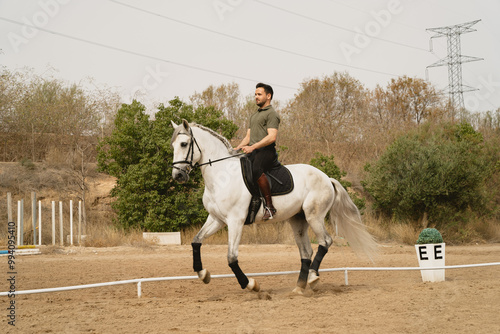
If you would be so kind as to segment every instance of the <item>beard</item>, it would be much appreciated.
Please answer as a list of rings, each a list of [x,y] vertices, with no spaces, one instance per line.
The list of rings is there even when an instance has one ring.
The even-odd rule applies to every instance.
[[[256,101],[256,105],[260,108],[266,104],[266,100],[259,102]]]

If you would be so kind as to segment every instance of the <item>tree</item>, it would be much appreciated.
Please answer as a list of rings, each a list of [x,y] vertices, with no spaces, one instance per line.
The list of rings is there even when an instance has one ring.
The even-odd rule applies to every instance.
[[[333,75],[324,77],[321,79],[315,78],[303,82],[299,92],[287,108],[286,113],[287,118],[290,125],[294,124],[298,127],[293,131],[313,140],[326,141],[334,141],[335,138],[344,137],[350,137],[352,134],[346,125],[350,123],[355,123],[358,111],[363,108],[366,92],[362,84],[348,74],[335,72]]]
[[[223,84],[216,87],[211,85],[201,93],[195,92],[190,98],[191,103],[196,107],[202,105],[207,107],[212,106],[214,109],[222,111],[227,118],[232,121],[235,122],[238,116],[238,111],[241,107],[241,101],[239,87],[237,83],[230,83],[228,84]]]
[[[390,117],[395,117],[405,122],[414,122],[420,124],[432,115],[433,109],[437,107],[440,100],[435,90],[431,84],[419,78],[411,78],[404,76],[391,80],[386,89],[386,107]]]
[[[373,198],[375,207],[379,212],[399,219],[408,220],[415,223],[425,216],[431,224],[439,226],[466,221],[465,211],[471,210],[480,216],[492,211],[488,206],[485,185],[493,170],[491,162],[485,154],[482,135],[474,130],[468,123],[439,125],[435,127],[428,124],[396,139],[379,160],[364,167],[368,174],[363,184],[368,192]]]
[[[207,215],[202,205],[203,181],[199,170],[192,171],[188,182],[179,186],[171,177],[172,151],[170,140],[173,133],[172,120],[178,124],[184,119],[207,126],[229,138],[233,136],[237,128],[232,122],[223,117],[223,113],[211,107],[200,106],[195,109],[176,98],[170,101],[168,106],[160,105],[153,121],[144,113],[145,107],[136,101],[129,105],[123,105],[116,115],[115,127],[110,136],[104,138],[99,146],[98,160],[100,169],[117,177],[117,183],[111,194],[116,198],[113,207],[117,213],[117,219],[120,225],[126,228],[137,227],[150,231],[177,231],[183,227],[204,222]]]
[[[123,104],[116,114],[114,122],[114,129],[110,136],[106,137],[100,141],[98,148],[98,161],[99,167],[102,171],[118,178],[124,173],[126,173],[128,167],[139,163],[142,157],[145,153],[146,146],[145,141],[151,131],[149,117],[145,112],[145,107],[135,100],[129,105]]]
[[[77,146],[86,146],[88,141],[92,142],[92,137],[101,133],[104,118],[112,112],[116,112],[117,100],[117,95],[106,89],[89,90],[84,88],[82,84],[70,84],[49,76],[42,77],[27,70],[12,72],[5,69],[0,76],[0,114],[1,126],[0,130],[10,143],[12,159],[30,158],[34,161],[44,160],[51,149],[57,151],[61,154],[67,154],[77,150]],[[95,154],[90,157],[95,159]]]

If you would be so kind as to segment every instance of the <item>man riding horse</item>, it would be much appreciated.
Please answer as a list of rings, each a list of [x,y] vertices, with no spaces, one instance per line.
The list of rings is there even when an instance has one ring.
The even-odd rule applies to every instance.
[[[250,118],[249,128],[245,137],[234,150],[241,150],[247,154],[252,163],[252,173],[254,182],[258,184],[260,190],[266,202],[263,220],[269,220],[276,214],[276,210],[273,205],[272,200],[270,185],[265,173],[270,170],[277,156],[275,143],[277,138],[280,120],[279,116],[272,106],[271,101],[273,97],[273,90],[271,86],[263,83],[256,84],[255,99],[256,103],[259,108]]]

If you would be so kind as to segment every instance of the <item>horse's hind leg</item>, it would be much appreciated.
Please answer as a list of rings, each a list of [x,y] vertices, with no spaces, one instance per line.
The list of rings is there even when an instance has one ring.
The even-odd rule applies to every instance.
[[[296,243],[299,249],[300,254],[301,258],[301,268],[296,288],[292,291],[295,293],[302,294],[304,291],[307,285],[308,276],[311,264],[311,259],[313,252],[309,238],[308,233],[308,224],[303,214],[302,213],[292,217],[289,221],[290,225],[293,231]]]
[[[315,234],[317,238],[318,242],[318,250],[310,267],[308,279],[308,283],[312,290],[319,281],[319,269],[320,265],[330,246],[334,241],[326,230],[324,223],[324,218],[319,219],[309,218],[308,221],[309,225]]]
[[[209,271],[203,268],[201,260],[201,247],[203,239],[215,233],[222,228],[224,224],[214,219],[209,215],[205,223],[197,234],[194,238],[192,242],[193,256],[193,268],[195,272],[197,272],[199,278],[207,285],[210,281],[211,277]]]

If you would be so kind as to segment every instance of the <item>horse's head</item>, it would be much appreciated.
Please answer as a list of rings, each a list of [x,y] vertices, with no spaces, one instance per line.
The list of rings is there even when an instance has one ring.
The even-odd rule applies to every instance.
[[[174,151],[173,156],[173,168],[172,175],[173,179],[180,183],[188,182],[189,178],[189,174],[201,157],[201,151],[195,138],[194,138],[192,129],[186,120],[183,120],[181,125],[177,125],[172,120],[172,126],[175,128],[171,141],[172,146]]]

